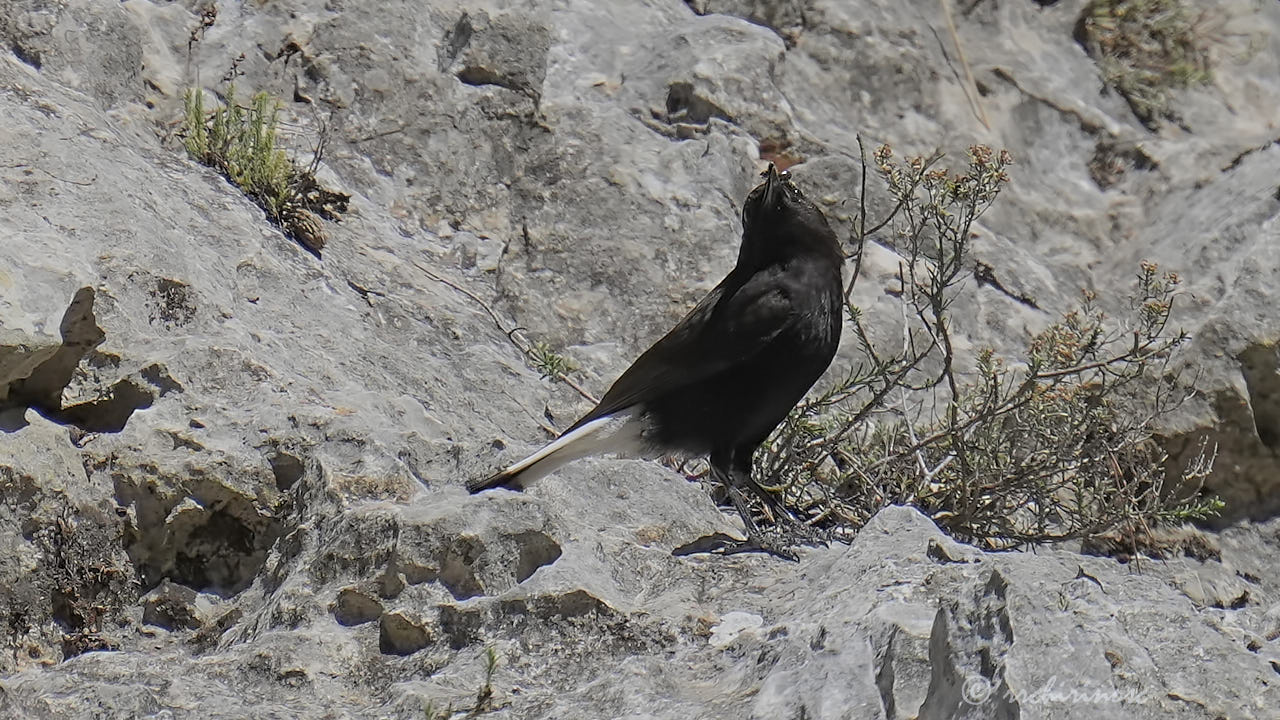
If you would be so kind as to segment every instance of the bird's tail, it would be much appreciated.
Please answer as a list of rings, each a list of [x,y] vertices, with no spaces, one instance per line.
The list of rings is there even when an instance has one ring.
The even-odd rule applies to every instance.
[[[571,461],[595,454],[613,453],[624,454],[645,453],[646,445],[642,437],[644,426],[637,412],[628,410],[593,420],[571,430],[533,454],[486,478],[467,482],[466,487],[471,494],[498,487],[521,490]]]

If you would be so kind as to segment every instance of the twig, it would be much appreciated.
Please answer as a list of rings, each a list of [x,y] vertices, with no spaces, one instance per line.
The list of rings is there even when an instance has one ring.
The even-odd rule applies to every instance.
[[[361,143],[376,139],[378,139],[403,132],[408,128],[407,124],[400,127],[389,130],[377,132],[363,137],[349,138],[349,142],[356,143]]]
[[[955,46],[965,77],[965,93],[976,115],[988,131],[991,127],[979,98],[975,81],[958,36],[951,9],[949,0],[940,0],[941,8],[951,37]]]
[[[533,357],[531,347],[527,341],[522,341],[519,335],[523,329],[518,327],[508,329],[490,305],[478,296],[455,282],[433,272],[416,261],[411,259],[410,263],[430,278],[445,285],[469,298],[481,307],[502,333],[525,357],[527,361],[531,361]],[[566,375],[562,373],[554,373],[553,377],[569,386],[584,398],[594,404],[598,404],[599,400]]]
[[[862,137],[859,132],[857,139],[861,161],[859,207],[856,230],[857,234],[857,245],[853,255],[854,263],[844,295],[844,299],[847,304],[850,300],[851,294],[860,274],[863,262],[866,245],[866,222],[867,204],[866,191],[867,161]]]
[[[92,186],[97,179],[96,175],[92,177],[89,181],[78,181],[61,177],[43,168],[25,163],[18,163],[2,166],[6,168],[26,168],[39,171],[56,180],[79,186]]]

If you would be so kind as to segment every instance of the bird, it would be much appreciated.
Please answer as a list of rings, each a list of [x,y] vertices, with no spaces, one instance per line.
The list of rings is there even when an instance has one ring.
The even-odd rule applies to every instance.
[[[768,543],[754,522],[742,491],[749,490],[777,511],[781,505],[751,478],[752,455],[828,368],[838,348],[842,326],[844,253],[824,214],[799,190],[789,174],[770,163],[742,207],[742,239],[735,267],[674,328],[645,351],[610,387],[596,406],[545,447],[493,475],[466,483],[471,494],[499,487],[520,491],[572,460],[601,453],[651,458],[666,454],[679,457],[709,456],[711,476],[722,484],[743,520],[748,539],[723,543],[723,552],[761,551],[793,557]]]

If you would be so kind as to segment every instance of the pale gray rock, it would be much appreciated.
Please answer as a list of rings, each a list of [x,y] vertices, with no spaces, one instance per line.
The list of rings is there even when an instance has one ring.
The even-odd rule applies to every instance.
[[[207,593],[198,593],[188,587],[174,583],[165,579],[156,588],[142,596],[139,601],[142,608],[142,623],[170,630],[199,629],[212,621],[217,611],[217,597]]]
[[[1280,8],[1224,3],[1225,30],[1257,36],[1253,53],[1219,52],[1215,84],[1176,95],[1184,127],[1144,128],[1071,36],[1085,1],[951,3],[958,48],[937,3],[758,2],[327,2],[215,3],[216,20],[202,28],[203,3],[0,2],[0,557],[0,715],[28,718],[406,718],[475,706],[492,648],[491,715],[515,718],[1273,717],[1280,704],[1280,545],[1276,522],[1276,257]],[[591,405],[569,388],[540,379],[504,335],[517,326],[577,361],[583,386],[597,394],[733,266],[742,200],[765,156],[787,164],[845,237],[858,207],[857,135],[910,153],[986,142],[1015,154],[1014,181],[976,230],[976,275],[954,318],[964,345],[1014,352],[1089,286],[1117,304],[1140,259],[1154,259],[1187,279],[1176,320],[1194,335],[1184,360],[1205,392],[1166,428],[1175,456],[1208,432],[1222,453],[1209,489],[1230,503],[1212,554],[1124,563],[1060,548],[994,554],[950,540],[914,509],[886,508],[849,544],[804,551],[799,564],[752,556],[673,558],[672,550],[710,532],[737,532],[701,487],[655,463],[591,459],[564,469],[526,493],[465,494],[461,483],[532,449]],[[286,238],[224,178],[187,160],[174,133],[186,87],[226,92],[220,79],[234,67],[240,96],[263,89],[282,99],[286,143],[299,153],[327,134],[321,180],[354,196],[320,261]],[[875,238],[856,297],[887,339],[895,333],[893,238]],[[472,298],[424,274],[414,262],[488,303],[502,327]],[[865,201],[875,214],[890,204],[874,185]]]
[[[139,99],[142,93],[143,45],[139,37],[139,28],[122,5],[104,6],[90,1],[46,2],[39,0],[5,0],[0,6],[0,39],[14,57],[69,88],[73,88],[92,98],[99,107],[110,108]]]

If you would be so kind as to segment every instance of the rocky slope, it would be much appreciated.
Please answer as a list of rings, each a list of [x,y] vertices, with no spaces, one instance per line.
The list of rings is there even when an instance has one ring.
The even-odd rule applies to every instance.
[[[1280,555],[1276,318],[1280,73],[1280,7],[1221,2],[1203,22],[1216,69],[1212,83],[1175,93],[1176,118],[1145,127],[1075,39],[1085,2],[982,1],[948,4],[872,2],[331,2],[197,3],[0,0],[0,617],[0,713],[15,717],[409,718],[482,704],[495,718],[1280,717]],[[856,134],[912,152],[987,143],[1015,154],[1014,182],[983,220],[975,252],[998,282],[973,283],[955,323],[970,344],[1017,348],[1087,287],[1115,296],[1147,258],[1186,276],[1180,321],[1195,337],[1186,357],[1205,393],[1168,429],[1173,449],[1208,432],[1223,451],[1209,489],[1228,500],[1227,528],[1200,541],[1195,556],[1125,565],[1059,548],[996,555],[952,543],[915,510],[886,509],[851,544],[807,551],[797,565],[754,556],[673,558],[672,548],[731,523],[697,486],[653,463],[584,460],[525,494],[466,495],[460,483],[535,446],[587,407],[573,390],[539,379],[488,314],[568,352],[596,393],[722,276],[735,258],[739,205],[764,157],[793,162],[796,178],[842,226],[857,208]],[[319,260],[289,240],[221,176],[188,160],[174,136],[186,87],[216,88],[233,65],[239,86],[286,99],[285,131],[296,149],[328,137],[321,180],[354,196]],[[892,313],[890,250],[858,291],[870,313]],[[498,663],[486,684],[487,650]]]

